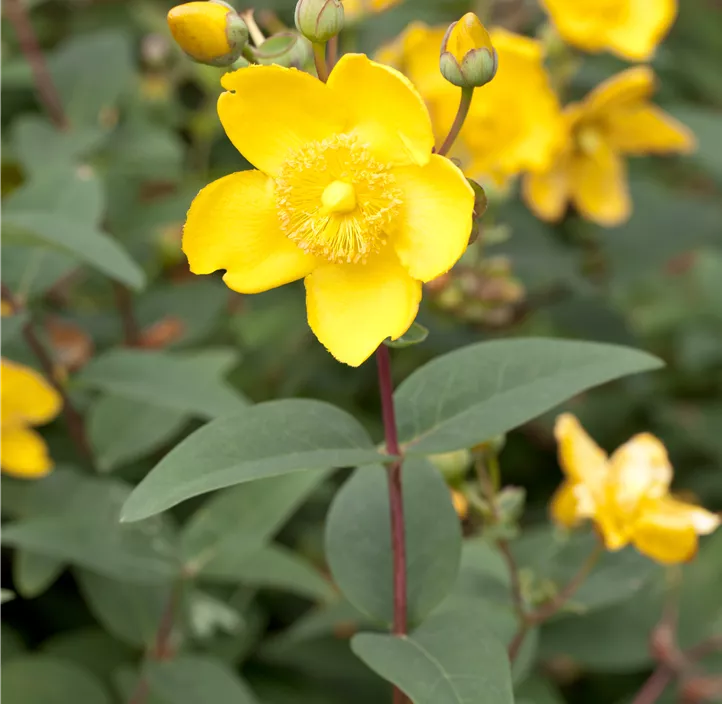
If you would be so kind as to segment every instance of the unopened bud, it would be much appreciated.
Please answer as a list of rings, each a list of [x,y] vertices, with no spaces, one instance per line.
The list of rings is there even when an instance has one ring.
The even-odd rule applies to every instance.
[[[313,43],[322,44],[340,33],[344,25],[344,8],[341,0],[298,0],[295,11],[295,23],[299,32]]]
[[[209,0],[188,3],[172,8],[167,17],[169,27],[176,42],[190,58],[197,62],[218,67],[230,66],[240,57],[247,43],[249,34],[247,25],[232,7],[216,0]]]
[[[473,88],[482,86],[493,79],[498,67],[498,56],[487,31],[476,15],[470,12],[449,27],[442,43],[440,62],[440,70],[446,80],[461,88]]]
[[[453,506],[459,518],[463,520],[467,518],[469,511],[469,502],[465,495],[460,491],[451,489],[451,498]]]
[[[461,450],[427,456],[427,458],[442,474],[446,480],[452,483],[459,480],[464,477],[471,465],[472,461],[472,456],[469,450],[463,449]]]
[[[259,64],[267,65],[274,64],[286,67],[301,68],[311,61],[313,57],[313,52],[310,42],[298,33],[289,31],[280,33],[269,38],[252,52]]]

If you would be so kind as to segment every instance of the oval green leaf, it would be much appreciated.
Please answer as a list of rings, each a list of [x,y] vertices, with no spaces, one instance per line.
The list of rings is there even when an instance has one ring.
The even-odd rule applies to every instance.
[[[614,345],[547,339],[514,339],[477,343],[449,353],[430,362],[415,372],[401,384],[395,395],[400,438],[407,446],[407,453],[426,455],[467,448],[519,426],[585,390],[623,376],[662,367],[662,361],[644,352]]]

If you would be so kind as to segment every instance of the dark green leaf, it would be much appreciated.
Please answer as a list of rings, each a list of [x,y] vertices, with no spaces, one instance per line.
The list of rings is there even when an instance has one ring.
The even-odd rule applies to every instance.
[[[628,348],[611,345],[548,339],[512,339],[474,344],[439,357],[415,372],[401,384],[396,393],[400,437],[408,446],[408,452],[415,454],[432,454],[467,448],[521,425],[586,389],[629,374],[659,368],[663,362],[649,354]]]
[[[146,672],[151,692],[160,700],[170,704],[246,704],[255,704],[257,700],[246,684],[234,673],[220,662],[201,656],[180,656],[169,662],[148,663]]]
[[[18,592],[25,598],[33,598],[43,593],[53,584],[63,571],[65,567],[64,562],[48,556],[25,550],[19,550],[15,553],[13,565],[13,579]]]
[[[183,441],[166,456],[136,488],[123,509],[123,521],[139,520],[160,512],[188,498],[217,489],[248,481],[306,470],[315,470],[377,462],[382,459],[362,426],[348,414],[328,404],[317,401],[295,399],[264,403],[245,410],[241,413],[212,421]]]
[[[76,378],[77,383],[121,397],[134,400],[169,409],[174,412],[198,415],[209,418],[234,412],[245,406],[245,400],[220,377],[227,362],[225,351],[218,357],[208,350],[201,355],[192,355],[132,349],[113,349],[93,359]]]
[[[348,600],[363,612],[388,623],[393,620],[393,581],[389,502],[386,472],[383,467],[359,468],[334,498],[326,523],[326,555],[335,580]],[[459,521],[451,503],[449,491],[439,474],[425,459],[405,462],[402,472],[406,544],[408,616],[411,621],[418,622],[444,598],[456,579],[461,551],[461,533]],[[433,520],[429,520],[429,507],[433,507]]]
[[[93,675],[71,662],[58,658],[42,655],[14,659],[3,666],[2,689],[3,703],[8,704],[67,704],[73,702],[88,704],[110,704],[110,699],[100,683]]]
[[[91,406],[87,420],[88,438],[91,444],[98,468],[102,471],[108,472],[126,463],[144,456],[161,448],[180,432],[190,418],[187,414],[141,401],[111,395],[102,396]]]
[[[487,704],[513,704],[511,678],[506,649],[474,614],[446,612],[430,618],[411,634],[403,637],[365,633],[354,636],[351,643],[354,653],[378,674],[397,686],[410,697],[414,704],[468,704],[477,702]]]

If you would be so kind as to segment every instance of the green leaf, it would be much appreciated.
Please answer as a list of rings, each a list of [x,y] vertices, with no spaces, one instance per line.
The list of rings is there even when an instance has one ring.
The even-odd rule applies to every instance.
[[[2,248],[2,280],[14,293],[22,295],[29,302],[45,293],[61,280],[73,272],[79,265],[75,258],[59,251],[47,248],[31,247],[11,245],[3,241]],[[5,325],[3,321],[3,339],[5,339]]]
[[[139,520],[165,510],[190,497],[235,484],[300,471],[375,463],[382,459],[365,430],[353,417],[329,404],[310,400],[291,399],[260,404],[241,413],[212,421],[182,441],[137,486],[122,511],[122,520],[129,521]]]
[[[2,322],[2,342],[3,346],[7,345],[9,342],[20,339],[24,328],[29,318],[26,312],[19,312],[12,315],[3,317]],[[3,249],[3,258],[6,255]]]
[[[380,676],[394,684],[410,697],[414,704],[467,704],[479,702],[485,704],[513,704],[510,668],[505,648],[480,620],[464,612],[447,612],[431,617],[408,636],[398,636],[364,633],[352,637],[351,647],[355,654]]]
[[[42,174],[50,164],[70,170],[85,156],[99,145],[109,132],[100,125],[89,125],[68,131],[59,131],[44,118],[33,114],[19,116],[13,123],[12,136],[16,154],[25,171],[31,174]]]
[[[141,401],[110,395],[98,397],[91,407],[87,419],[87,433],[99,471],[109,472],[118,467],[158,450],[165,445],[182,430],[189,420],[189,415]]]
[[[10,590],[2,588],[0,591],[0,604],[8,602],[13,600],[16,596],[16,594]]]
[[[334,598],[335,592],[330,584],[312,564],[291,550],[281,545],[268,545],[230,564],[224,564],[215,559],[201,573],[201,577],[209,580],[237,582],[260,588],[269,588],[287,591],[318,601],[329,601]]]
[[[52,557],[23,550],[18,550],[14,556],[13,569],[13,580],[18,592],[25,598],[33,598],[45,592],[56,580],[65,569],[65,563]]]
[[[384,341],[385,345],[392,348],[404,348],[418,344],[426,340],[429,333],[428,329],[416,322],[414,322],[404,335],[395,340],[389,338]]]
[[[104,681],[110,681],[114,671],[125,663],[133,660],[137,656],[135,652],[98,628],[92,627],[87,627],[58,633],[42,643],[41,650],[44,654],[67,661],[71,661],[91,672]]]
[[[208,350],[202,355],[193,355],[131,349],[113,349],[93,359],[74,380],[79,384],[100,390],[107,393],[183,413],[198,415],[209,418],[237,411],[245,405],[245,400],[222,379],[219,361],[225,366],[225,351],[223,359],[210,355]]]
[[[162,614],[169,598],[171,587],[166,584],[136,584],[107,577],[87,570],[77,569],[74,573],[83,596],[89,608],[104,629],[123,642],[135,647],[143,647],[151,643],[160,623]]]
[[[234,672],[218,661],[203,656],[180,656],[171,661],[147,663],[146,673],[151,693],[166,704],[252,704],[256,704],[257,700],[249,688]]]
[[[9,229],[13,240],[29,246],[50,246],[73,256],[104,274],[134,289],[143,288],[145,276],[141,268],[130,257],[122,247],[108,235],[82,221],[75,220],[67,216],[42,212],[11,212],[6,214],[3,220],[3,227]]]
[[[58,513],[64,505],[68,503],[84,483],[86,478],[71,467],[60,465],[49,475],[31,482],[6,476],[2,476],[2,507],[3,517],[25,518]]]
[[[185,571],[190,573],[213,574],[235,573],[246,558],[270,540],[287,520],[326,477],[329,472],[317,471],[276,476],[245,483],[221,492],[207,501],[185,524],[181,537],[181,548]]]
[[[15,659],[3,665],[2,682],[2,695],[4,704],[67,704],[73,702],[88,704],[110,704],[111,700],[98,680],[90,673],[71,662],[54,657],[34,655]]]
[[[393,619],[393,578],[389,503],[386,469],[376,466],[358,469],[335,496],[327,517],[325,538],[327,559],[334,578],[346,598],[361,611],[390,624]],[[451,588],[457,576],[462,542],[459,521],[451,503],[449,490],[441,477],[425,459],[405,462],[402,472],[406,544],[408,617],[411,622],[419,621],[442,600]],[[433,521],[428,512],[433,507]]]
[[[551,683],[539,676],[535,676],[526,680],[516,692],[516,704],[564,704],[564,699],[554,686]]]
[[[130,86],[134,71],[130,38],[124,34],[113,30],[88,33],[73,37],[48,57],[49,70],[62,100],[64,111],[72,126],[94,126],[98,124],[102,111],[115,107],[122,93]]]
[[[614,345],[532,338],[483,342],[467,346],[437,358],[412,374],[399,387],[395,395],[401,440],[409,445],[407,451],[414,454],[432,454],[467,448],[521,425],[586,389],[629,374],[659,368],[664,363],[647,353]]]
[[[121,525],[118,520],[120,507],[130,492],[125,484],[112,479],[86,478],[72,495],[54,514],[34,516],[3,527],[1,543],[25,549],[93,570],[105,575],[130,581],[147,582],[165,581],[179,572],[175,543],[166,523],[157,519],[151,522],[135,526]]]

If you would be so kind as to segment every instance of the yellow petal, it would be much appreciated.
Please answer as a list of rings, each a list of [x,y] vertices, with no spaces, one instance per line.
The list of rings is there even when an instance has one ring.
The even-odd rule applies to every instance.
[[[566,157],[560,156],[557,161],[547,171],[535,173],[527,173],[524,177],[522,184],[522,194],[527,205],[540,219],[550,222],[558,222],[564,215],[569,197],[569,171]]]
[[[582,103],[582,109],[588,117],[595,116],[603,116],[611,110],[640,104],[648,100],[654,92],[655,86],[655,74],[649,66],[636,66],[623,71],[604,81],[588,94]]]
[[[631,525],[628,521],[620,520],[619,516],[607,506],[601,506],[593,517],[601,535],[606,549],[610,551],[616,551],[620,550],[628,545],[632,537],[632,529]]]
[[[188,213],[183,235],[183,248],[193,273],[207,274],[220,269],[226,269],[224,280],[229,287],[241,293],[255,293],[267,290],[303,277],[312,270],[316,262],[315,258],[304,252],[281,232],[276,211],[272,179],[258,171],[243,171],[226,176],[206,186],[195,198]]]
[[[669,497],[655,501],[647,501],[641,514],[634,526],[633,541],[638,550],[653,559],[664,564],[672,564],[686,561],[694,557],[697,550],[697,535],[712,533],[720,524],[720,517],[701,508]]]
[[[477,16],[472,12],[467,12],[460,20],[451,25],[442,48],[442,52],[449,52],[456,60],[460,64],[468,53],[475,50],[484,48],[493,52],[492,42],[486,29]]]
[[[49,456],[46,444],[43,439],[37,432],[25,427],[3,427],[0,434],[1,452],[0,463],[3,473],[20,478],[39,478],[46,475],[51,471],[53,464]]]
[[[305,280],[308,321],[314,334],[336,359],[352,366],[358,366],[367,359],[386,338],[396,339],[405,333],[415,319],[421,297],[421,284],[412,278],[396,259],[387,252],[384,256],[375,257],[366,264],[326,264],[315,269]]]
[[[607,44],[610,51],[630,61],[645,61],[651,58],[657,46],[668,32],[674,21],[677,13],[677,0],[626,0],[622,21],[610,28],[607,33]]]
[[[342,131],[349,120],[342,105],[324,83],[300,70],[273,66],[250,66],[222,76],[221,82],[226,91],[218,98],[218,114],[228,137],[245,158],[262,171],[274,176],[291,153],[310,141],[319,141]]]
[[[463,254],[467,247],[472,225],[472,214],[475,199],[473,190],[460,170],[447,158],[433,154],[425,167],[412,166],[396,168],[393,173],[402,192],[403,209],[398,224],[399,228],[392,241],[399,259],[413,278],[426,282],[449,270]]]
[[[569,413],[563,413],[557,419],[555,425],[554,432],[558,447],[559,463],[565,474],[575,483],[580,483],[586,485],[596,492],[606,478],[608,470],[607,465],[607,455],[585,431],[575,416]]]
[[[604,226],[613,227],[626,221],[631,213],[631,205],[628,189],[625,162],[603,139],[597,139],[593,149],[586,152],[581,152],[571,160],[570,180],[572,200],[583,217]]]
[[[362,54],[346,54],[339,61],[331,73],[327,84],[333,95],[333,99],[350,112],[349,133],[358,137],[361,142],[367,145],[372,155],[382,162],[398,165],[416,164],[425,165],[430,159],[434,141],[430,117],[422,98],[408,79],[394,69],[372,61]]]
[[[695,149],[696,141],[694,133],[662,110],[652,105],[636,105],[612,111],[605,121],[605,133],[611,145],[616,149],[625,153],[642,155],[652,153],[665,153],[674,152],[689,153]]]
[[[649,433],[642,433],[635,436],[616,450],[609,459],[609,476],[610,498],[613,509],[624,520],[630,520],[640,508],[644,500],[660,498],[667,494],[672,477],[672,469],[666,449],[659,439]]]
[[[550,505],[550,512],[554,521],[563,526],[569,528],[576,526],[582,520],[587,517],[580,509],[580,505],[578,497],[577,489],[583,485],[573,483],[569,481],[564,481],[556,491],[552,498]]]
[[[1,410],[3,427],[14,427],[22,425],[36,425],[48,422],[57,416],[62,406],[62,399],[58,393],[43,376],[31,368],[6,359],[1,360]]]

